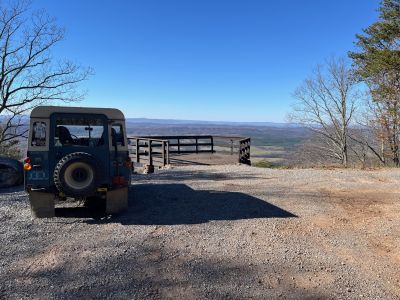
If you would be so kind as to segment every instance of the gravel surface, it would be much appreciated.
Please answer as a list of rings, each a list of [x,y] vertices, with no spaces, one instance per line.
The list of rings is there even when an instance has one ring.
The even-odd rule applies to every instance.
[[[26,194],[20,189],[2,190],[0,196],[0,299],[169,299],[267,299],[271,298],[294,299],[400,299],[400,229],[399,170],[360,171],[354,170],[283,170],[261,169],[244,166],[187,166],[165,170],[149,175],[138,175],[133,178],[129,211],[118,216],[109,216],[68,203],[59,204],[56,213],[58,218],[31,220]]]

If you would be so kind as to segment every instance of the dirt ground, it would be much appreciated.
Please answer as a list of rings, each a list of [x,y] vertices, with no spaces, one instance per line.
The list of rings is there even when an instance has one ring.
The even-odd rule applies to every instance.
[[[213,153],[185,154],[171,154],[170,161],[171,165],[175,166],[196,165],[230,165],[238,163],[239,160],[238,153],[232,153],[234,154],[217,152]]]
[[[262,169],[245,166],[184,166],[160,171],[150,175],[137,175],[133,178],[129,210],[118,216],[104,216],[98,211],[88,210],[73,203],[59,204],[56,213],[58,218],[31,220],[26,194],[20,190],[3,190],[0,196],[0,299],[248,299],[400,299],[400,170],[359,171],[355,170],[284,170]]]

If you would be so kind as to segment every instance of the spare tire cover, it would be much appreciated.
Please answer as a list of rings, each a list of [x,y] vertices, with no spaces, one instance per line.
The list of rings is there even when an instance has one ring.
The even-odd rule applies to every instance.
[[[54,182],[58,190],[68,196],[83,197],[89,196],[94,193],[99,181],[98,174],[99,174],[96,160],[90,154],[82,152],[76,152],[64,156],[57,164],[54,171]]]

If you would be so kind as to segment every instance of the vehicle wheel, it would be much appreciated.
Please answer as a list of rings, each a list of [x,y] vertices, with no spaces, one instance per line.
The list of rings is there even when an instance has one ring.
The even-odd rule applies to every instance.
[[[79,197],[83,197],[88,196],[94,193],[98,182],[99,181],[98,176],[97,164],[93,157],[89,154],[81,152],[77,152],[66,155],[57,164],[54,171],[54,181],[58,190],[68,196]]]

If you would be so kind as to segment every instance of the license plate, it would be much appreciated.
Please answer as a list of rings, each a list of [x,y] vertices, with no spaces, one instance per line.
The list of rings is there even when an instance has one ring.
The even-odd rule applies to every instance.
[[[48,176],[47,176],[46,172],[42,171],[31,171],[29,172],[28,173],[28,179],[31,180],[48,180]]]

